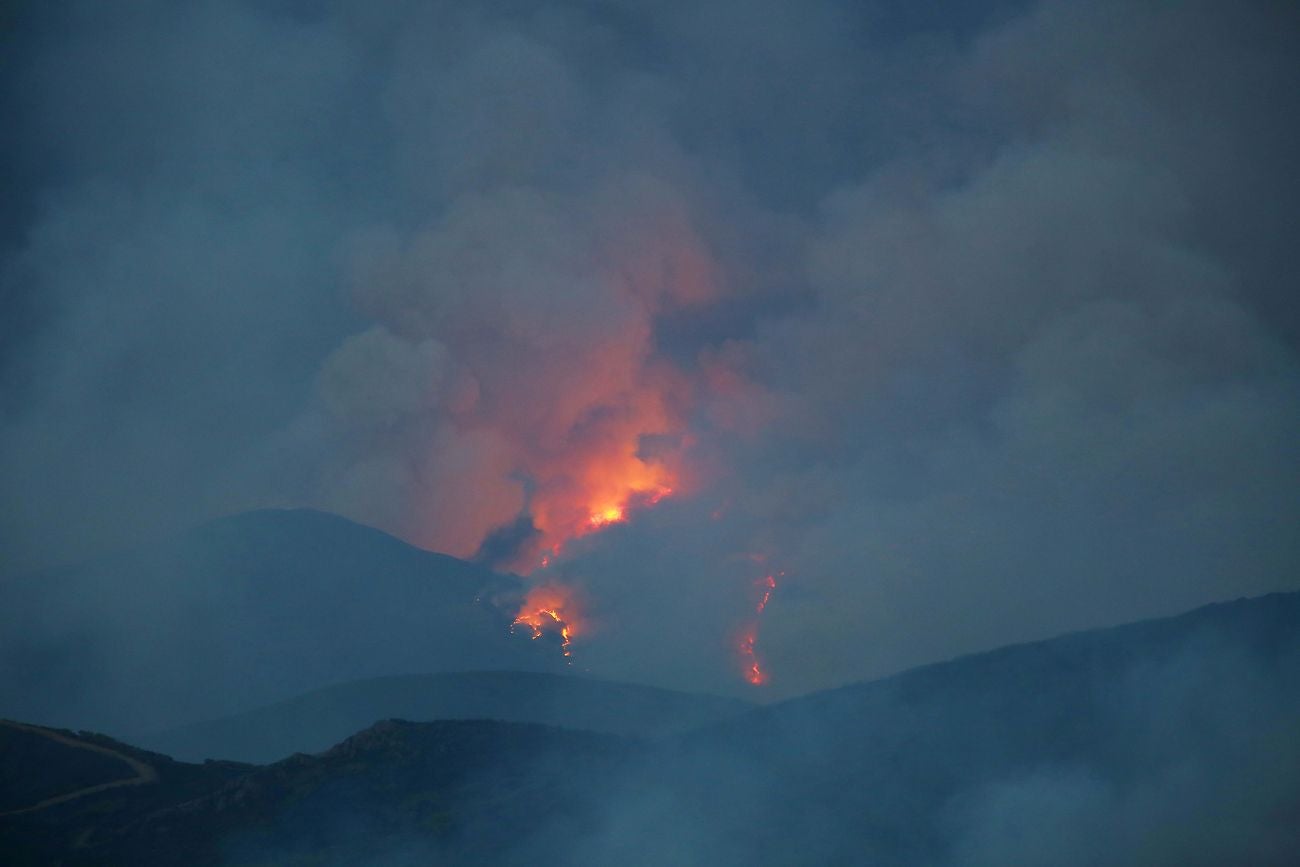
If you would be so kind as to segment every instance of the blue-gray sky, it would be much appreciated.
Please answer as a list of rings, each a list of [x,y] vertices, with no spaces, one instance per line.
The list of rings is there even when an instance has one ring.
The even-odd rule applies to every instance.
[[[117,2],[8,2],[0,13],[0,177],[0,566],[8,573],[94,555],[235,511],[269,505],[314,505],[460,555],[539,508],[613,438],[640,429],[644,457],[666,460],[689,485],[628,523],[570,544],[554,574],[585,589],[595,622],[583,656],[597,674],[715,689],[735,681],[734,638],[750,614],[755,571],[784,570],[758,645],[778,692],[801,692],[1009,641],[1180,610],[1210,600],[1296,587],[1300,546],[1300,313],[1296,289],[1298,14],[1290,2],[962,2],[921,14],[905,2],[487,3],[121,0]]]

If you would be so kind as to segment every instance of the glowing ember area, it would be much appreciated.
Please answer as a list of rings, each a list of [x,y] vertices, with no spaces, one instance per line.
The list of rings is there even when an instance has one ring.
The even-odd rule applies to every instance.
[[[578,477],[555,482],[541,481],[534,497],[531,517],[538,534],[535,545],[510,565],[525,575],[539,566],[546,567],[558,556],[568,542],[629,520],[634,512],[654,506],[674,493],[674,487],[680,484],[677,472],[658,462],[645,462],[630,453],[618,459],[593,460],[594,469],[585,469]]]
[[[766,607],[771,598],[772,593],[776,587],[775,577],[769,574],[761,583],[764,589],[760,600],[756,608],[756,613],[761,615]]]
[[[740,644],[740,650],[743,660],[748,661],[744,674],[749,683],[756,686],[764,685],[768,680],[767,676],[763,671],[755,651],[756,634],[751,632],[742,637]]]
[[[756,647],[761,616],[768,605],[777,586],[776,575],[769,574],[754,584],[760,595],[755,606],[755,616],[740,638],[738,647],[742,664],[742,672],[746,680],[755,687],[767,684],[769,678],[762,666]]]
[[[545,570],[562,553],[565,541],[601,530],[610,525],[627,521],[630,508],[649,508],[674,493],[671,487],[657,482],[648,488],[641,488],[639,480],[634,479],[624,491],[619,492],[618,499],[590,509],[585,524],[569,527],[566,535],[556,540],[556,534],[538,523],[541,539],[553,539],[541,555],[531,554],[531,563],[519,569],[526,574],[531,572],[533,564]],[[512,622],[512,630],[522,626],[531,630],[533,640],[558,627],[563,655],[572,659],[572,640],[576,633],[575,608],[571,590],[558,584],[550,583],[533,587]]]
[[[691,488],[685,467],[688,444],[682,410],[689,402],[688,395],[677,393],[677,379],[667,374],[620,394],[619,405],[590,410],[559,435],[530,438],[520,433],[506,472],[522,482],[523,502],[509,505],[494,525],[500,528],[524,515],[532,532],[494,566],[525,574],[553,565],[571,541],[635,519],[636,514]],[[523,419],[518,423],[520,431],[545,430],[546,425]],[[473,543],[475,548],[486,539],[482,530]]]
[[[641,507],[652,507],[673,493],[672,488],[665,486],[660,486],[649,492],[633,490],[626,494],[620,503],[608,504],[592,510],[588,520],[589,528],[598,529],[612,524],[627,521],[627,509],[632,502]]]
[[[568,542],[628,521],[635,511],[653,507],[674,493],[672,483],[678,483],[675,472],[662,465],[633,458],[631,463],[622,464],[625,475],[591,478],[585,486],[573,483],[542,487],[535,496],[531,516],[538,538],[507,565],[522,574],[528,574],[536,569],[549,567],[562,552]]]
[[[561,640],[561,649],[565,657],[572,657],[572,640],[578,632],[578,614],[572,591],[559,585],[548,584],[535,587],[530,590],[516,615],[511,628],[524,627],[531,631],[531,638],[536,641],[545,634],[558,632]]]
[[[589,519],[589,525],[594,528],[598,528],[625,520],[625,512],[622,506],[607,506],[595,512],[593,512]]]

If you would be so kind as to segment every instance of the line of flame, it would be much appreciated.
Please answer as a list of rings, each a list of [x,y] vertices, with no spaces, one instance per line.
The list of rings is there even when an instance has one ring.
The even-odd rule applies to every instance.
[[[769,681],[769,677],[763,669],[756,647],[761,617],[769,603],[777,586],[775,574],[769,574],[755,584],[762,589],[761,595],[755,607],[754,617],[742,635],[739,648],[744,667],[743,673],[747,681],[754,686],[763,686]],[[766,558],[760,555],[751,555],[750,559],[762,563]],[[784,571],[776,574],[784,575]]]

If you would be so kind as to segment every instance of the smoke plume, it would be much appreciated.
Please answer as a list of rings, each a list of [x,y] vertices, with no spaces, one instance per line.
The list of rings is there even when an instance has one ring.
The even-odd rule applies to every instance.
[[[1293,238],[1297,13],[1286,4],[991,2],[924,11],[899,2],[533,3],[439,4],[291,0],[17,4],[2,16],[5,202],[0,208],[0,566],[7,574],[85,557],[222,514],[273,504],[326,508],[424,546],[570,588],[585,606],[572,660],[595,674],[750,693],[740,642],[755,618],[754,582],[783,570],[753,643],[773,696],[833,685],[996,644],[1184,609],[1204,601],[1295,586],[1300,512],[1300,335]]]

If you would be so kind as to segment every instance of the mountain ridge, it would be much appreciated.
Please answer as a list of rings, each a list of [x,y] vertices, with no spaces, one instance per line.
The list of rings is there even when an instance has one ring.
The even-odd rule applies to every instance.
[[[318,755],[297,755],[260,768],[221,762],[193,766],[158,757],[162,784],[103,793],[28,816],[0,817],[0,846],[27,854],[15,864],[62,863],[321,864],[532,864],[542,855],[572,863],[665,863],[733,865],[832,864],[1290,864],[1300,847],[1300,714],[1300,593],[1281,593],[1201,607],[1181,615],[1017,645],[814,694],[654,741],[522,723],[482,720],[375,723]],[[192,780],[183,797],[164,798],[168,775]],[[86,852],[68,847],[77,839],[94,841]]]
[[[491,719],[510,722],[535,723],[629,736],[652,737],[668,735],[746,711],[754,705],[741,700],[567,674],[491,671],[388,676],[329,686],[235,716],[137,736],[132,741],[183,760],[218,758],[260,763],[273,761],[295,752],[317,753],[380,719],[397,718],[410,720]]]
[[[522,581],[445,555],[422,551],[380,531],[325,513],[302,510],[266,510],[223,518],[159,543],[79,566],[0,583],[0,715],[51,725],[93,728],[121,734],[237,713],[341,680],[460,667],[456,659],[471,659],[482,669],[561,671],[565,665],[554,643],[510,635],[509,600],[522,593]]]

